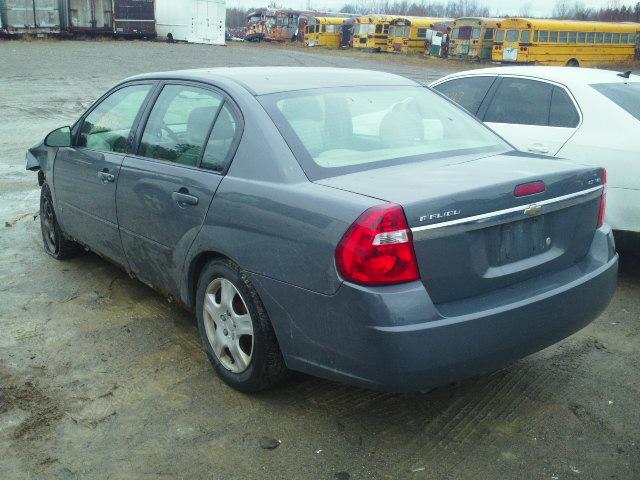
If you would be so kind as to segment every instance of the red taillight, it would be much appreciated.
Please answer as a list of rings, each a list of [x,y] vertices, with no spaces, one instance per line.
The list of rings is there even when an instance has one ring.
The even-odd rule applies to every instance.
[[[602,181],[603,187],[600,205],[597,224],[597,229],[603,226],[605,220],[606,202],[606,197],[607,175],[607,171],[603,167],[602,172]]]
[[[365,285],[384,285],[408,282],[418,280],[420,276],[413,246],[412,235],[407,223],[403,209],[397,204],[386,204],[368,209],[351,225],[341,240],[336,250],[336,264],[339,272],[346,280]]]
[[[546,188],[544,182],[540,181],[536,181],[528,183],[524,184],[521,184],[516,187],[514,191],[514,196],[519,197],[531,195],[544,192]]]

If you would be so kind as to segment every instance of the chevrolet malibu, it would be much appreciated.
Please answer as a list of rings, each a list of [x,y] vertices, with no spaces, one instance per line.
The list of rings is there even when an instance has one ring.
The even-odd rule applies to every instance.
[[[438,94],[406,78],[384,73],[343,69],[253,68],[200,70],[147,74],[127,79],[107,92],[73,126],[57,129],[27,152],[27,168],[38,172],[43,243],[46,253],[62,261],[84,248],[96,252],[155,289],[195,310],[203,347],[220,378],[236,389],[249,392],[273,386],[293,370],[376,389],[416,391],[492,370],[559,341],[588,324],[607,306],[615,289],[618,260],[610,228],[604,223],[606,172],[599,167],[570,164],[515,150],[466,112]]]

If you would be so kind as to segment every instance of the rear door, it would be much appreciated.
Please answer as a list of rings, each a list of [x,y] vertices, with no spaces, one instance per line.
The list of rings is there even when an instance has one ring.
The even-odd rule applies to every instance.
[[[123,245],[132,271],[141,279],[155,288],[167,292],[176,292],[178,275],[187,251],[201,227],[215,192],[219,185],[237,139],[239,115],[229,100],[219,91],[196,84],[184,83],[168,83],[163,85],[153,105],[149,107],[143,127],[139,128],[137,153],[126,157],[121,170],[116,201]]]
[[[490,101],[479,111],[479,117],[491,128],[520,150],[554,156],[576,131],[581,123],[581,116],[576,104],[566,89],[562,86],[540,80],[517,77],[502,77]]]
[[[154,85],[153,83],[138,83],[124,86],[108,94],[90,110],[74,129],[74,145],[69,148],[61,148],[57,154],[54,166],[53,183],[56,205],[56,212],[66,233],[121,265],[127,266],[119,236],[116,214],[116,188],[121,165],[130,145],[132,130]]]

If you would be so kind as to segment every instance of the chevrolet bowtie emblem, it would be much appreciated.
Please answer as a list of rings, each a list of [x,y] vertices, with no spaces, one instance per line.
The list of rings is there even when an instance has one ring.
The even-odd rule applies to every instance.
[[[539,214],[542,210],[542,205],[533,204],[531,205],[530,205],[524,210],[524,214],[528,216],[534,216]]]

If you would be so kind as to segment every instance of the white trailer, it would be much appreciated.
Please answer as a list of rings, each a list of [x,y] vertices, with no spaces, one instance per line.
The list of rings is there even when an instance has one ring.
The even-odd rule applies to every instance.
[[[221,45],[225,45],[226,7],[226,0],[156,0],[156,28],[158,37],[172,38],[176,41],[186,41],[192,43],[199,43]]]

